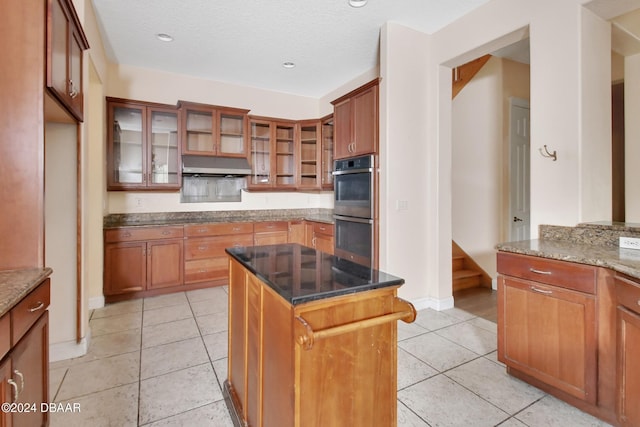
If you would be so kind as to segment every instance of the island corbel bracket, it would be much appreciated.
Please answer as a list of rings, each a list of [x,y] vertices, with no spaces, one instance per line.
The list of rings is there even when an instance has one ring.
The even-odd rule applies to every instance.
[[[306,320],[300,316],[295,317],[296,321],[294,325],[297,342],[306,350],[312,350],[315,341],[362,329],[376,326],[393,321],[402,320],[406,323],[410,323],[415,320],[417,313],[413,305],[406,301],[396,297],[394,301],[395,312],[384,315],[352,322],[316,331],[315,332]]]

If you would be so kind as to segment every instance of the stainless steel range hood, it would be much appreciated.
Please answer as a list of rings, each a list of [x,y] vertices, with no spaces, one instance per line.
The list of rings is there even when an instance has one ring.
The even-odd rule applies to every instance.
[[[251,174],[251,168],[246,158],[218,157],[190,155],[182,155],[182,171],[183,175],[219,176],[246,176]]]

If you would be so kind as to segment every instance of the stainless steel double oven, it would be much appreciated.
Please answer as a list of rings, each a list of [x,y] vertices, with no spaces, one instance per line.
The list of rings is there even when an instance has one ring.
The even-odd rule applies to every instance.
[[[334,164],[334,193],[335,255],[371,267],[374,263],[375,189],[375,159],[373,155],[369,155],[346,159],[336,160]]]

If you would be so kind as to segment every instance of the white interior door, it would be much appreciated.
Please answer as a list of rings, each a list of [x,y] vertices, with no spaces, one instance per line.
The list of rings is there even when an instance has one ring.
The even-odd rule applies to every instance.
[[[530,113],[528,101],[517,99],[511,99],[510,106],[510,211],[509,221],[510,241],[526,240],[530,238]]]

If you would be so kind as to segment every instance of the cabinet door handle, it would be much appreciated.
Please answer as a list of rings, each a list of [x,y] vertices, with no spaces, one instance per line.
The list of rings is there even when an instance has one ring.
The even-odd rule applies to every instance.
[[[14,372],[20,379],[20,387],[19,394],[21,394],[24,389],[25,385],[24,376],[19,370],[15,369],[14,368]]]
[[[530,289],[531,291],[547,295],[551,295],[553,292],[554,291],[540,289],[534,286],[530,286]]]
[[[29,308],[29,312],[34,312],[40,310],[44,307],[44,303],[40,301],[38,301],[38,302],[36,305]]]
[[[315,237],[313,237],[312,240],[312,245],[315,249],[316,245],[316,242],[317,238]]]
[[[10,384],[13,390],[13,402],[17,402],[19,394],[18,386],[16,382],[13,379],[9,378],[8,380],[7,378],[7,383]]]
[[[545,271],[539,270],[533,268],[529,268],[530,272],[537,274],[546,275],[550,275],[553,274],[549,271]]]
[[[76,97],[78,94],[78,92],[74,85],[73,80],[70,79],[69,82],[70,90],[69,95],[72,99]]]

